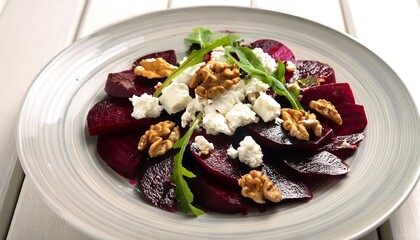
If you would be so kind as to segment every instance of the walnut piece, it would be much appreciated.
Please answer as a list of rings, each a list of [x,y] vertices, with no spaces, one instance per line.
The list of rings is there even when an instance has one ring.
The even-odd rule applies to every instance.
[[[322,126],[316,118],[316,114],[312,113],[308,115],[304,110],[298,110],[287,108],[283,108],[281,111],[281,117],[283,121],[282,125],[285,129],[289,131],[291,136],[297,138],[301,140],[309,140],[309,134],[308,129],[312,129],[316,137],[320,137],[322,134]]]
[[[234,64],[229,64],[221,62],[209,61],[208,63],[200,67],[200,68],[193,76],[188,85],[191,88],[195,88],[195,93],[200,96],[206,98],[211,98],[230,89],[234,85],[240,81],[239,73],[240,74],[238,67]]]
[[[149,79],[151,79],[167,77],[174,71],[178,68],[172,65],[167,62],[162,58],[152,58],[150,59],[144,59],[140,61],[139,66],[135,66],[134,73],[137,75],[145,77]]]
[[[280,202],[282,199],[282,194],[280,190],[276,187],[272,181],[268,179],[267,175],[264,174],[260,171],[256,170],[252,170],[247,174],[243,175],[239,180],[238,178],[238,184],[242,187],[241,194],[245,197],[251,198],[254,201],[258,203],[265,203],[265,199],[266,199],[272,202]]]
[[[146,131],[144,135],[142,135],[138,144],[138,150],[145,150],[148,146],[149,148],[148,152],[151,158],[156,157],[164,154],[168,151],[172,149],[174,144],[181,136],[180,130],[178,126],[174,122],[167,120],[168,121],[163,121],[156,124],[150,126],[149,130]]]
[[[342,119],[340,115],[333,104],[330,102],[324,99],[320,99],[316,101],[314,100],[313,100],[309,103],[309,107],[322,115],[327,118],[339,125],[342,125]]]

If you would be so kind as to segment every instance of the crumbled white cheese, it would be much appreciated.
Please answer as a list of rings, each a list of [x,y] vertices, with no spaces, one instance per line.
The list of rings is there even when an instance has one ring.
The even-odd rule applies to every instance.
[[[252,51],[261,62],[265,70],[270,73],[274,73],[277,69],[278,65],[275,59],[273,59],[270,55],[266,53],[260,48],[254,48]]]
[[[243,81],[239,81],[238,83],[234,85],[231,89],[220,94],[219,94],[210,100],[212,101],[201,101],[203,105],[203,109],[204,113],[214,112],[216,111],[224,115],[236,104],[245,100],[244,89],[244,83]]]
[[[133,117],[137,119],[148,118],[154,118],[159,117],[163,109],[163,107],[159,105],[159,99],[145,93],[139,97],[135,95],[128,99],[132,102],[133,107],[133,111],[131,115]]]
[[[237,150],[238,152],[238,157],[240,161],[244,163],[253,168],[259,167],[262,164],[263,160],[263,155],[261,147],[254,140],[251,136],[246,136],[239,144],[239,146]]]
[[[245,95],[248,95],[254,93],[265,92],[269,89],[269,85],[263,82],[257,78],[255,77],[251,77],[245,80],[246,83],[244,87]]]
[[[192,143],[192,147],[193,147],[199,150],[200,153],[207,154],[212,150],[214,150],[214,146],[212,142],[211,144],[204,136],[200,135],[195,137],[195,141]]]
[[[210,113],[204,114],[202,121],[202,125],[204,129],[205,129],[207,134],[216,135],[219,133],[222,133],[228,135],[233,135],[234,132],[232,132],[227,123],[225,117],[221,114],[216,112],[212,112]]]
[[[183,83],[187,85],[189,85],[188,84],[195,73],[201,66],[205,64],[206,63],[202,62],[195,65],[189,67],[185,69],[185,70],[172,80],[172,83],[178,82],[176,83]]]
[[[275,123],[275,124],[280,125],[284,122],[281,118],[277,117],[274,119]]]
[[[192,98],[189,94],[189,89],[187,85],[183,83],[177,82],[172,82],[172,83],[168,85],[165,89],[163,89],[162,93],[159,99],[164,109],[170,114],[176,113],[186,108],[188,104],[192,99]]]
[[[238,127],[244,126],[249,124],[258,122],[259,119],[254,111],[252,111],[250,105],[239,102],[233,106],[225,116],[228,125],[232,132],[235,132]]]
[[[227,153],[230,158],[234,159],[238,158],[238,151],[234,148],[233,147],[231,144],[230,146],[227,150]]]
[[[287,61],[285,65],[286,65],[285,67],[288,72],[294,72],[296,69],[296,65],[291,61]]]
[[[225,54],[225,50],[223,46],[220,46],[213,49],[210,55],[211,55],[211,59],[212,61],[223,62],[227,62],[228,58]]]
[[[265,122],[271,121],[280,116],[281,107],[279,103],[274,99],[270,96],[263,92],[261,92],[260,95],[255,101],[252,107],[252,110],[256,112],[264,121]]]
[[[181,119],[181,126],[184,128],[191,122],[194,120],[197,112],[202,111],[202,109],[201,105],[198,100],[198,98],[194,98],[193,100],[189,102],[184,113],[182,114]]]

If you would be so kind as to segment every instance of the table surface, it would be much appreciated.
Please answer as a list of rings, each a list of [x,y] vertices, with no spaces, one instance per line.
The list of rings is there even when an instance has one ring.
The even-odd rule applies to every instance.
[[[15,148],[14,137],[19,107],[35,76],[55,55],[78,39],[110,24],[138,15],[155,11],[189,6],[206,5],[231,5],[267,9],[299,16],[321,23],[342,32],[347,32],[377,54],[395,70],[411,93],[417,106],[420,106],[420,97],[415,91],[418,78],[409,70],[418,69],[420,34],[420,0],[393,1],[389,0],[354,1],[348,0],[326,0],[322,1],[304,0],[208,0],[198,1],[176,0],[64,0],[60,1],[54,0],[33,1],[27,0],[0,0],[0,70],[1,74],[0,107],[3,116],[0,121],[0,239],[92,239],[68,224],[52,211],[42,202],[29,179],[24,177]],[[387,221],[360,239],[420,239],[420,188],[418,184],[408,199]]]

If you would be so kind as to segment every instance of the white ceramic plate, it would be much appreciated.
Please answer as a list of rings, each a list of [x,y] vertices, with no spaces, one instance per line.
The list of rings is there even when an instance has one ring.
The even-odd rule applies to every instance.
[[[396,74],[379,58],[352,38],[321,25],[299,18],[273,12],[244,8],[213,7],[180,9],[144,15],[102,30],[75,43],[54,59],[38,76],[28,94],[22,108],[17,131],[17,143],[19,156],[25,172],[31,179],[45,202],[61,217],[84,232],[96,238],[141,239],[198,239],[202,238],[235,239],[338,239],[359,237],[382,223],[406,199],[419,178],[419,117],[415,106],[406,88]],[[357,102],[364,105],[369,121],[365,138],[356,154],[349,161],[352,171],[343,179],[324,183],[314,191],[314,198],[307,203],[282,206],[263,214],[236,215],[206,214],[198,218],[187,217],[180,213],[169,213],[154,207],[140,200],[129,183],[110,170],[100,161],[95,149],[96,138],[87,136],[85,119],[89,109],[106,95],[103,90],[107,74],[128,69],[135,58],[148,53],[174,48],[181,58],[186,50],[182,39],[197,25],[215,30],[232,30],[249,41],[264,38],[271,38],[280,40],[293,50],[298,59],[313,59],[328,63],[334,67],[339,82],[350,82]]]

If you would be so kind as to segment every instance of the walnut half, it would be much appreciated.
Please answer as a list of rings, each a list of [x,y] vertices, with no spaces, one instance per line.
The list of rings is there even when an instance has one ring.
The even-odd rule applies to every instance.
[[[191,88],[195,88],[195,93],[200,96],[206,98],[211,98],[225,91],[230,89],[233,85],[237,84],[240,80],[239,74],[240,74],[238,67],[234,64],[229,64],[221,62],[210,61],[201,67],[193,76],[188,85]]]
[[[175,142],[179,139],[181,135],[179,127],[174,122],[167,120],[168,121],[163,121],[156,124],[150,126],[149,130],[146,131],[144,135],[142,135],[138,144],[138,150],[145,150],[148,146],[149,148],[148,152],[151,158],[156,157],[164,154],[168,151],[172,149]]]
[[[324,99],[320,99],[316,101],[312,100],[309,104],[309,107],[322,115],[327,118],[339,125],[342,125],[342,119],[340,115],[333,104],[330,102]]]
[[[241,194],[245,197],[251,198],[254,201],[258,203],[265,203],[265,199],[266,199],[272,202],[280,202],[282,199],[282,194],[280,190],[276,187],[272,181],[268,179],[267,175],[264,174],[260,171],[256,170],[252,170],[247,174],[243,175],[238,181],[238,184],[242,187]]]
[[[316,137],[320,137],[322,134],[322,126],[316,118],[315,114],[312,113],[308,115],[304,110],[298,110],[287,108],[283,108],[281,111],[281,117],[283,121],[282,125],[285,129],[289,131],[291,136],[297,138],[301,140],[309,140],[309,134],[308,129],[312,129]]]
[[[144,59],[140,61],[139,66],[135,66],[134,73],[137,75],[145,77],[149,79],[151,79],[167,77],[174,71],[175,71],[177,67],[170,64],[164,59],[162,58],[152,58],[150,59]]]

